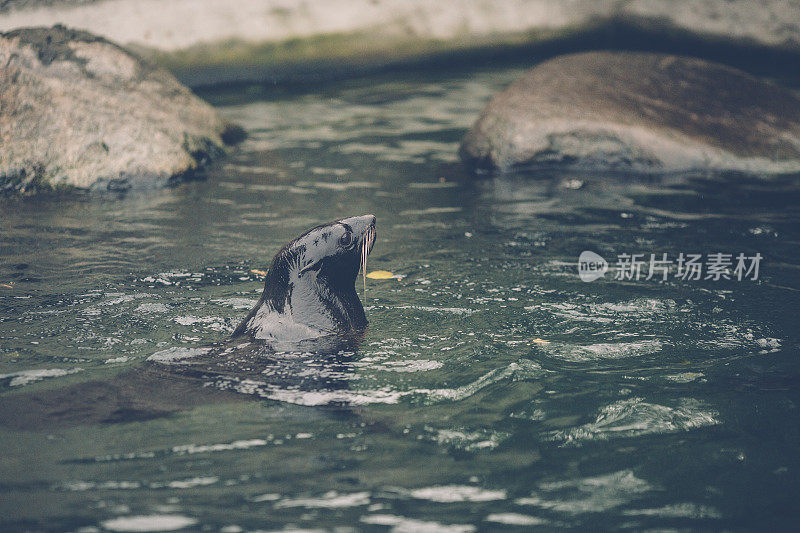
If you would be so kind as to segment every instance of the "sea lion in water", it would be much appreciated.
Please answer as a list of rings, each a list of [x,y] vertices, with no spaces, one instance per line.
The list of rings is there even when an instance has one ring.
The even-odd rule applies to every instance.
[[[376,236],[374,215],[366,215],[344,219],[312,228],[283,247],[275,256],[267,272],[263,292],[259,300],[227,341],[201,348],[174,348],[161,351],[148,357],[146,366],[123,373],[111,382],[94,381],[32,394],[16,394],[0,397],[0,424],[22,429],[33,429],[39,427],[134,421],[164,416],[206,401],[225,400],[223,391],[232,391],[268,398],[282,398],[274,392],[343,389],[348,384],[333,372],[308,373],[308,367],[327,365],[334,368],[351,356],[368,324],[355,284],[359,269],[364,268]],[[243,396],[227,392],[228,400]]]
[[[246,336],[275,343],[290,343],[330,335],[345,334],[362,330],[367,327],[367,320],[355,288],[356,275],[370,253],[375,237],[375,218],[372,214],[358,217],[352,217],[312,228],[282,248],[274,258],[266,275],[265,288],[259,301],[233,333],[233,337]]]

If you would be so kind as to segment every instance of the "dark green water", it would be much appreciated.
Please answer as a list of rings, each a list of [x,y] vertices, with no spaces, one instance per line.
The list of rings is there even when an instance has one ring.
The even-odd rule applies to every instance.
[[[543,529],[702,530],[791,529],[800,517],[796,504],[800,481],[799,269],[800,189],[796,180],[701,176],[661,179],[541,171],[532,176],[472,177],[457,164],[457,144],[489,96],[521,73],[511,69],[454,76],[370,79],[294,94],[255,90],[206,95],[231,119],[244,125],[251,135],[239,152],[209,172],[207,181],[122,198],[5,200],[0,205],[0,284],[0,327],[0,395],[37,394],[92,380],[116,381],[121,373],[143,367],[149,354],[174,347],[196,347],[225,338],[261,292],[258,273],[281,245],[310,226],[344,216],[375,213],[379,232],[368,270],[391,270],[402,279],[369,280],[365,301],[371,327],[357,355],[334,366],[315,364],[298,369],[323,385],[312,391],[272,378],[267,399],[209,401],[166,418],[30,430],[0,429],[0,529],[62,531],[198,529],[229,532],[258,530],[471,531]],[[615,264],[618,254],[761,253],[759,280],[681,280],[614,280],[614,271],[588,284],[577,277],[577,256],[590,249]]]

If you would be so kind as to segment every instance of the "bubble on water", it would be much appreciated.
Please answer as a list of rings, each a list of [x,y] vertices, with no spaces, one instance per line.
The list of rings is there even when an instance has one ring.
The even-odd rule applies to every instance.
[[[519,505],[529,505],[544,509],[574,514],[602,512],[626,504],[652,490],[651,484],[635,476],[631,470],[624,470],[605,475],[552,482],[540,483],[537,491],[533,492],[530,496],[516,499],[515,503]]]
[[[686,398],[680,400],[675,408],[662,405],[644,402],[642,398],[630,398],[606,406],[601,409],[595,421],[569,430],[561,430],[550,433],[550,440],[562,441],[566,444],[579,444],[584,441],[626,437],[637,437],[643,435],[673,433],[717,425],[719,414],[696,399]]]

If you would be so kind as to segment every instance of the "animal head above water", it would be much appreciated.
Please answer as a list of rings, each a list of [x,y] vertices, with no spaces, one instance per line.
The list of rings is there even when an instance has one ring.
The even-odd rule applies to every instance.
[[[259,301],[234,332],[234,336],[244,335],[257,339],[292,342],[334,334],[344,334],[363,330],[368,324],[355,288],[355,283],[359,270],[365,263],[374,243],[376,219],[372,214],[344,219],[310,229],[283,247],[276,255],[267,272],[264,291]]]

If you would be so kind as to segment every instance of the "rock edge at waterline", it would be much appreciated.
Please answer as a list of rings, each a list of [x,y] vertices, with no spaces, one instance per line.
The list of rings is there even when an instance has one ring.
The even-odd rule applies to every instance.
[[[619,52],[592,52],[558,57],[534,67],[489,102],[462,142],[460,153],[462,160],[476,167],[506,170],[522,166],[557,165],[601,170],[661,173],[702,170],[721,171],[729,170],[768,174],[800,172],[800,99],[790,91],[729,67],[693,58],[647,53]]]
[[[224,146],[242,139],[243,131],[223,120],[212,107],[197,97],[167,72],[151,65],[123,48],[100,37],[61,26],[49,28],[22,28],[0,35],[0,164],[0,191],[24,193],[50,189],[73,188],[125,189],[159,187],[188,177],[205,163],[224,153]]]

